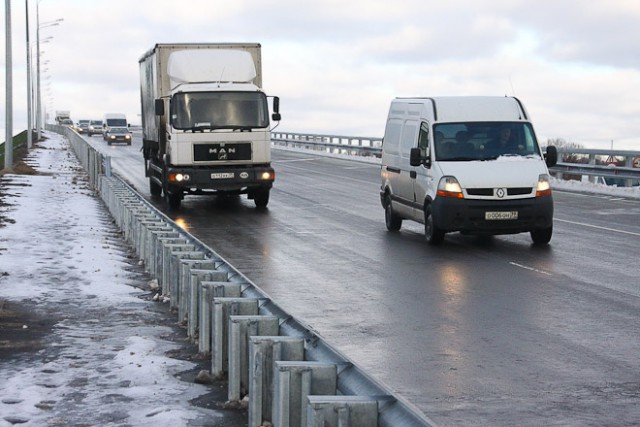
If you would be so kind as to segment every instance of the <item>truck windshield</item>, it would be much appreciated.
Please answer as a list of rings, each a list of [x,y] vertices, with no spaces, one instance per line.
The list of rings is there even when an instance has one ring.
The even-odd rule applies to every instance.
[[[249,130],[255,128],[265,128],[269,126],[268,115],[268,107],[266,97],[262,92],[190,92],[174,94],[171,104],[171,123],[174,128],[182,130],[231,129]]]
[[[540,151],[531,123],[513,122],[465,122],[463,123],[444,123],[434,125],[434,132],[435,154],[438,161],[459,161],[492,160],[502,156],[540,156]]]

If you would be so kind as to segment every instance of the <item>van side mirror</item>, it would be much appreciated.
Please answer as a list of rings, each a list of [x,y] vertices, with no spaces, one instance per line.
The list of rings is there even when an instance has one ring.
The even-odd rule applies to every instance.
[[[163,116],[165,114],[164,101],[161,99],[155,99],[154,105],[155,109],[155,115],[159,116]]]
[[[411,166],[416,167],[424,164],[427,168],[431,168],[431,162],[429,157],[422,157],[420,148],[415,147],[410,150],[410,157],[409,162]]]
[[[544,156],[547,167],[551,167],[556,165],[557,164],[558,156],[557,148],[554,146],[547,146],[546,152],[545,156]]]

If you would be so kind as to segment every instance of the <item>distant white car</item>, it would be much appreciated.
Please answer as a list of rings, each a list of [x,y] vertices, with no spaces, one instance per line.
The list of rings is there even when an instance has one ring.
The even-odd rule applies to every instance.
[[[90,136],[90,137],[95,134],[102,134],[103,130],[103,124],[102,120],[90,120],[89,125],[87,131],[88,136]]]

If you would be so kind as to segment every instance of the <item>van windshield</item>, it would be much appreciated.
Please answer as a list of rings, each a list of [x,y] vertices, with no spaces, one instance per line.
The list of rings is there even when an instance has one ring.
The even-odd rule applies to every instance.
[[[120,118],[108,118],[110,119],[106,119],[106,124],[111,127],[122,127],[122,126],[126,127],[127,123],[126,119]]]
[[[434,125],[435,153],[437,161],[459,161],[492,160],[502,156],[540,156],[540,151],[531,123],[513,122],[462,122],[458,123],[443,123]]]
[[[197,131],[217,129],[226,129],[249,130],[256,128],[265,128],[269,126],[268,115],[268,107],[266,97],[262,92],[230,92],[202,92],[180,93],[174,95],[171,104],[171,124],[175,129]]]

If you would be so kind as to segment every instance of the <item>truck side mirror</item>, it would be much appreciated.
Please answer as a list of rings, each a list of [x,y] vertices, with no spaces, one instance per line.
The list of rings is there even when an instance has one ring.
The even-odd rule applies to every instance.
[[[551,167],[556,165],[557,164],[558,156],[557,148],[554,146],[547,146],[545,157],[545,160],[547,167]]]
[[[281,120],[281,116],[279,112],[279,97],[273,97],[273,109],[272,120],[276,121],[280,121]]]
[[[164,103],[162,99],[155,99],[154,105],[155,109],[155,115],[160,116],[164,115],[165,113]]]

